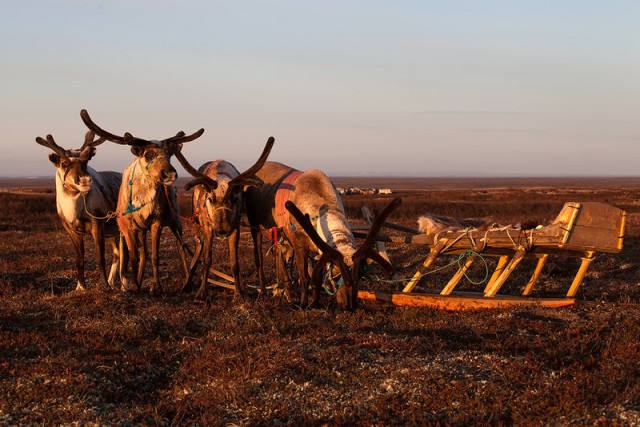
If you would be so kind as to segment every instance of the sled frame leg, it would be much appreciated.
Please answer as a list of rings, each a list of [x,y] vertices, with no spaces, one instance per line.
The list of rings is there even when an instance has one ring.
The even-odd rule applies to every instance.
[[[510,275],[515,269],[519,263],[524,257],[526,255],[526,251],[523,247],[519,247],[516,251],[514,255],[506,266],[496,279],[491,285],[486,288],[484,295],[486,297],[494,297]]]
[[[477,253],[472,253],[468,258],[464,265],[460,268],[458,270],[455,274],[450,280],[440,293],[442,295],[450,295],[455,287],[466,273],[477,257]]]
[[[581,264],[571,285],[569,290],[566,295],[568,297],[574,297],[582,283],[588,269],[591,263],[595,256],[595,252],[589,250],[585,257],[581,258]]]
[[[404,292],[411,292],[415,287],[418,283],[420,279],[428,270],[428,269],[443,249],[446,243],[446,239],[444,239],[439,241],[436,245],[431,248],[430,252],[422,266],[419,269],[413,276],[409,282],[402,291]]]
[[[509,261],[510,256],[504,255],[499,257],[497,265],[484,290],[483,293],[485,293],[491,288],[505,268]]]
[[[539,278],[543,268],[547,261],[549,256],[548,254],[542,254],[539,258],[535,269],[528,283],[526,284],[522,294],[524,296],[529,296],[535,284]]]

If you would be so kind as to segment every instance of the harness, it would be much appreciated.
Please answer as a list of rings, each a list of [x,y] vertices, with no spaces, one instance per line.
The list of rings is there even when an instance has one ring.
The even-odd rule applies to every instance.
[[[120,214],[123,216],[137,211],[141,209],[149,202],[144,202],[141,206],[137,207],[132,204],[133,183],[133,179],[135,175],[135,171],[138,164],[138,160],[134,165],[130,179],[128,183],[129,187],[128,203],[127,208]]]
[[[296,230],[296,225],[291,223],[289,211],[285,207],[285,203],[290,200],[293,192],[296,188],[295,184],[297,180],[303,173],[303,172],[295,170],[286,176],[277,189],[275,197],[275,215],[276,224],[280,225],[284,233],[289,240],[292,240],[292,232]],[[277,242],[277,228],[274,233],[273,228],[270,234],[274,234],[272,241]]]

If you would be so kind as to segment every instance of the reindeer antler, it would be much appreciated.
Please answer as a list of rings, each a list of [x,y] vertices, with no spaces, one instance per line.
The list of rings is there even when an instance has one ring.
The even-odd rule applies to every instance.
[[[106,138],[101,137],[98,139],[94,139],[96,135],[94,131],[90,130],[85,134],[85,140],[80,150],[82,151],[84,148],[89,147],[95,147],[105,142]]]
[[[200,137],[204,132],[204,128],[202,128],[190,135],[186,135],[183,131],[178,132],[175,136],[163,140],[163,142],[169,143],[176,144],[176,145],[186,143],[194,140]]]
[[[320,285],[322,280],[322,274],[325,264],[331,262],[339,268],[345,281],[345,285],[349,288],[353,285],[354,279],[340,252],[331,246],[320,237],[317,231],[313,226],[308,214],[303,214],[295,204],[291,201],[287,201],[284,206],[294,217],[309,237],[322,253],[318,261],[312,270],[311,279],[311,283],[313,288]]]
[[[363,243],[357,251],[352,256],[354,266],[358,264],[360,260],[370,258],[382,266],[389,274],[393,274],[395,271],[395,267],[385,259],[377,252],[373,248],[378,232],[389,215],[402,204],[402,199],[398,198],[394,198],[383,210],[382,213],[375,218]]]
[[[122,137],[111,133],[101,128],[93,122],[86,109],[82,109],[80,113],[81,118],[87,127],[98,135],[112,142],[122,145],[141,147],[151,144],[151,141],[133,136],[130,132],[125,132]],[[205,129],[201,129],[192,135],[184,137],[184,132],[180,132],[175,136],[164,141],[172,142],[176,144],[181,143],[188,142],[201,136]]]
[[[196,185],[205,185],[209,191],[213,190],[217,188],[217,182],[208,176],[204,174],[195,168],[188,162],[184,156],[181,151],[176,149],[177,150],[172,150],[174,155],[189,174],[190,174],[196,179],[191,181],[185,185],[185,190],[189,190],[191,188]]]
[[[123,145],[129,145],[129,140],[134,138],[131,134],[127,133],[122,137],[113,134],[104,130],[94,123],[90,117],[86,109],[82,109],[80,113],[81,118],[85,124],[89,129],[107,140]]]
[[[311,223],[309,216],[302,213],[293,202],[289,201],[285,202],[285,207],[294,217],[313,242],[323,253],[321,260],[326,257],[326,261],[331,261],[340,268],[344,276],[352,280],[357,280],[359,271],[359,264],[362,259],[370,258],[379,264],[390,274],[395,273],[395,267],[385,259],[377,252],[373,248],[377,235],[387,217],[397,208],[401,205],[402,201],[400,198],[394,198],[385,208],[381,214],[376,217],[365,240],[358,250],[352,255],[353,267],[351,274],[344,274],[349,271],[344,263],[342,254],[336,249],[332,247],[320,237],[317,231]]]
[[[262,153],[256,163],[239,175],[231,180],[229,184],[230,187],[234,185],[242,185],[249,179],[258,171],[260,170],[266,161],[274,144],[275,140],[271,135],[268,139]]]
[[[36,142],[41,145],[51,149],[53,151],[60,156],[67,157],[67,154],[66,150],[58,145],[51,134],[48,134],[45,139],[41,137],[36,137]]]

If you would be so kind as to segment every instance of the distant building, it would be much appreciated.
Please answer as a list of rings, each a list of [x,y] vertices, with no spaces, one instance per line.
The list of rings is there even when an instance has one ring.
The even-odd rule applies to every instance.
[[[387,188],[385,189],[369,188],[349,187],[345,188],[339,187],[337,189],[341,195],[364,195],[387,194],[392,194],[392,190]]]

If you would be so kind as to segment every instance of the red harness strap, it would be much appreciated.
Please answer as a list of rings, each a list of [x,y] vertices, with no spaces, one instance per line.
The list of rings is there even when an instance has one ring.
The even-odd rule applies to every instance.
[[[268,237],[273,243],[275,247],[278,247],[278,239],[279,241],[278,232],[278,227],[274,226],[269,230]]]
[[[195,218],[197,214],[197,210],[196,213],[195,211],[192,217],[185,217],[179,214],[177,210],[177,206],[175,207],[174,207],[169,194],[169,187],[167,186],[163,186],[164,188],[164,192],[165,196],[170,208],[175,215],[183,220],[195,223]]]

